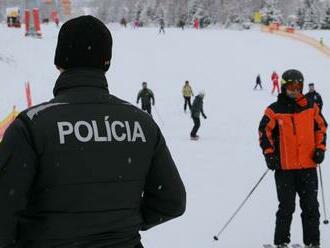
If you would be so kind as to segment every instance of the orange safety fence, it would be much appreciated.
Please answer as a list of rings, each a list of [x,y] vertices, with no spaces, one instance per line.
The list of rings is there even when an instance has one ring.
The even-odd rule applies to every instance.
[[[270,33],[289,38],[299,41],[311,46],[327,56],[329,56],[330,58],[330,48],[318,40],[303,33],[297,31],[293,28],[289,27],[281,27],[277,30],[275,29],[271,26],[262,26],[261,31]]]
[[[4,120],[0,121],[0,141],[1,141],[5,132],[5,131],[9,126],[15,119],[19,113],[20,112],[16,111],[16,107],[14,106],[12,111]]]

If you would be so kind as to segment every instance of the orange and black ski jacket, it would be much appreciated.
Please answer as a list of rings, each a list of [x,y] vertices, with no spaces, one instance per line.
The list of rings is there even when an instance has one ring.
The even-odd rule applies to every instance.
[[[273,103],[267,108],[259,126],[259,141],[264,154],[274,153],[280,158],[281,170],[295,170],[299,169],[312,168],[316,167],[316,163],[312,159],[314,151],[317,148],[324,150],[326,149],[326,139],[327,123],[320,111],[317,105],[302,95],[297,100],[291,99],[284,94],[279,94],[277,102]]]

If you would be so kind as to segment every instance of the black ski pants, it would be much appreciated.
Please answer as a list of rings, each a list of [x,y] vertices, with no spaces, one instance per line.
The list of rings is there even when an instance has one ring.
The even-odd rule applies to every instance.
[[[143,110],[150,114],[151,115],[152,115],[151,112],[151,105],[150,104],[148,105],[142,105],[142,110]]]
[[[198,117],[192,117],[194,124],[194,126],[191,132],[191,137],[196,137],[197,132],[200,126],[200,118]]]
[[[184,110],[185,112],[187,108],[187,104],[188,106],[191,111],[191,97],[184,97]]]
[[[256,89],[259,85],[260,89],[263,89],[261,83],[256,83],[255,87],[253,88]]]
[[[276,214],[276,222],[274,242],[275,245],[286,243],[290,243],[290,228],[292,220],[292,216],[295,210],[295,202],[296,194],[298,194],[300,201],[300,207],[302,211],[301,215],[303,231],[303,240],[305,245],[319,245],[320,241],[320,233],[319,229],[320,221],[319,204],[317,199],[318,189],[318,180],[316,167],[311,169],[293,170],[286,171],[280,170],[275,171],[275,177],[277,192],[279,203],[278,210]]]

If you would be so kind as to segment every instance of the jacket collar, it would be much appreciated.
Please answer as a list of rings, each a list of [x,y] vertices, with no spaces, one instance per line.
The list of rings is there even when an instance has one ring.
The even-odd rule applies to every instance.
[[[285,94],[284,93],[280,93],[278,96],[278,101],[279,103],[287,105],[292,104],[296,104],[301,107],[305,107],[307,104],[308,103],[306,98],[305,96],[301,94],[297,99],[293,99],[289,97]]]
[[[68,69],[61,73],[56,82],[53,92],[54,96],[61,94],[73,88],[84,87],[88,87],[100,89],[104,91],[108,92],[108,84],[104,73],[102,70],[91,68],[75,68],[73,69]]]

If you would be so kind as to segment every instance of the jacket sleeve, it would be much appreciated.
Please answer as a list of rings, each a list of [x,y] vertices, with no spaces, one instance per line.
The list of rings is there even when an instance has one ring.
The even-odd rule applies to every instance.
[[[144,220],[144,224],[140,230],[146,230],[172,219],[180,216],[185,212],[186,202],[186,195],[185,188],[179,174],[175,164],[168,149],[160,130],[158,130],[158,141],[154,153],[150,170],[147,176],[142,202],[142,212]]]
[[[141,97],[141,91],[138,92],[136,103],[137,102],[138,104]]]
[[[274,112],[269,108],[267,108],[264,115],[261,120],[259,126],[258,130],[259,132],[259,140],[260,146],[263,151],[263,154],[266,154],[273,153],[275,149],[274,148],[274,141],[272,136],[272,132],[274,129],[276,125],[275,116]]]
[[[318,94],[319,100],[319,107],[321,111],[323,106],[323,101],[321,96],[322,95]]]
[[[29,133],[23,121],[17,118],[9,127],[6,131],[3,139],[0,145],[0,247],[11,247],[15,242],[16,238],[16,232],[19,213],[25,209],[28,199],[28,194],[35,174],[36,162],[36,154],[32,147],[29,136]]]
[[[206,118],[206,116],[204,112],[204,105],[202,101],[201,106],[201,113],[204,118]]]
[[[155,100],[153,92],[150,90],[150,94],[153,102],[153,104],[155,104]]]
[[[315,140],[316,148],[319,148],[323,150],[326,150],[326,143],[327,133],[326,135],[327,129],[327,123],[325,119],[320,111],[319,107],[316,105],[318,104],[314,104],[315,113],[314,118],[314,126]]]

